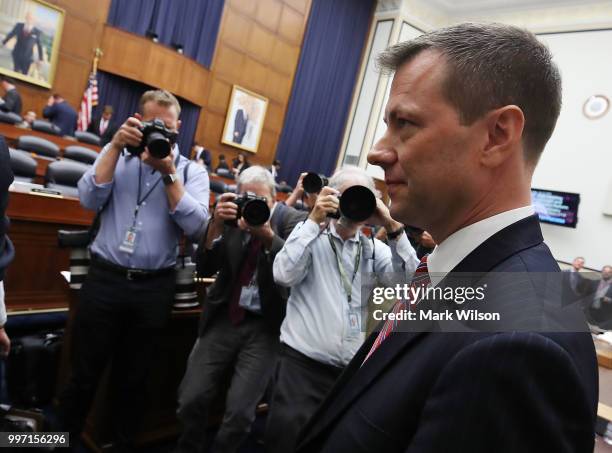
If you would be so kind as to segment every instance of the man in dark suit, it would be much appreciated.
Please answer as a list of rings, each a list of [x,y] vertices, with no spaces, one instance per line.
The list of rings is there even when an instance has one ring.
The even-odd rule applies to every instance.
[[[65,135],[74,136],[74,134],[76,127],[78,116],[77,112],[68,104],[60,94],[53,94],[48,100],[47,106],[43,110],[43,117],[49,119],[52,123],[60,128],[61,135]]]
[[[5,93],[0,103],[0,110],[7,112],[12,112],[21,115],[22,107],[22,102],[21,97],[14,84],[14,82],[12,79],[5,76],[0,76],[1,85]]]
[[[27,75],[30,67],[33,61],[34,51],[34,46],[37,46],[38,56],[38,62],[43,62],[43,52],[40,38],[42,33],[38,28],[34,26],[34,17],[31,12],[27,12],[25,18],[25,22],[18,22],[6,36],[2,43],[4,46],[11,38],[16,38],[16,43],[13,49],[12,54],[14,65],[14,71]]]
[[[244,137],[246,133],[248,119],[246,114],[244,110],[241,108],[236,111],[234,121],[233,138],[233,142],[241,144]]]
[[[612,328],[612,266],[607,265],[602,268],[600,280],[585,280],[585,298],[588,303],[588,309],[590,317],[600,328],[608,330]]]
[[[270,220],[261,226],[250,226],[242,216],[234,227],[227,222],[236,222],[237,206],[234,202],[236,195],[230,193],[222,195],[198,250],[197,261],[198,275],[206,277],[219,273],[214,284],[210,289],[200,323],[200,335],[191,353],[185,376],[180,388],[178,414],[184,428],[177,447],[177,452],[199,452],[205,444],[206,421],[212,404],[217,397],[227,372],[232,371],[231,385],[226,401],[225,414],[211,451],[227,453],[235,452],[247,436],[255,416],[256,405],[260,401],[274,369],[279,341],[279,328],[284,317],[287,291],[274,283],[272,269],[274,258],[297,223],[306,217],[305,213],[275,202],[275,186],[271,174],[263,167],[253,166],[241,174],[238,183],[239,193],[252,192],[265,198],[272,213]]]
[[[110,105],[105,105],[101,114],[93,118],[88,127],[87,131],[95,134],[99,136],[101,140],[101,146],[105,145],[111,141],[118,128],[113,118],[113,107]]]
[[[391,215],[399,221],[428,231],[437,246],[418,268],[410,285],[418,288],[459,290],[449,278],[464,273],[480,273],[474,282],[493,281],[506,275],[504,292],[496,288],[493,309],[501,311],[501,321],[465,323],[419,320],[425,313],[418,298],[399,299],[392,313],[407,317],[394,322],[389,313],[366,341],[302,433],[297,452],[341,452],[543,452],[593,452],[594,426],[598,397],[598,372],[593,343],[583,319],[567,319],[557,299],[548,305],[549,292],[560,292],[560,279],[549,289],[538,275],[561,276],[556,262],[545,243],[530,198],[530,183],[537,161],[554,129],[561,105],[561,78],[549,52],[530,32],[506,25],[461,24],[427,33],[392,47],[379,56],[381,68],[395,72],[384,117],[389,128],[368,156],[371,164],[382,166],[392,202]],[[445,306],[453,316],[464,301],[455,290]],[[484,303],[470,302],[470,306],[486,310],[490,297]],[[574,306],[567,314],[573,316],[579,311]],[[418,317],[415,323],[405,313]]]
[[[5,357],[8,355],[10,348],[10,340],[4,329],[4,325],[6,321],[6,312],[4,298],[4,289],[3,282],[6,269],[14,257],[14,248],[10,240],[6,234],[8,228],[9,222],[5,214],[9,199],[9,193],[8,189],[14,178],[10,163],[10,157],[8,147],[3,137],[0,135],[0,356]]]

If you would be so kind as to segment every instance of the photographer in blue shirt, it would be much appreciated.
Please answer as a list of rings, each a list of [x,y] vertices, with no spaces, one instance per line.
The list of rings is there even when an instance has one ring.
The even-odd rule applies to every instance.
[[[140,113],[129,118],[120,128],[93,165],[79,181],[79,193],[82,206],[100,212],[100,229],[91,246],[91,267],[81,290],[79,306],[73,324],[72,347],[72,376],[60,398],[60,421],[74,440],[78,439],[95,393],[98,382],[106,366],[112,359],[111,396],[114,444],[119,450],[130,447],[142,408],[146,378],[162,333],[170,318],[175,286],[174,270],[181,231],[189,238],[197,238],[208,218],[209,180],[205,170],[181,156],[175,142],[179,127],[180,105],[173,95],[163,89],[144,92],[140,100]]]

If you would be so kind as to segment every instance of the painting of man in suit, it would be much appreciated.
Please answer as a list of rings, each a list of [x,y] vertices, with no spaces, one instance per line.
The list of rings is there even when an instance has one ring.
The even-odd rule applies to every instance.
[[[0,23],[0,72],[16,78],[47,87],[51,87],[59,46],[59,39],[63,22],[63,10],[48,4],[34,0],[2,0],[0,4],[0,15],[3,19]]]
[[[234,86],[232,92],[222,139],[222,143],[224,143],[247,151],[256,152],[261,134],[268,100],[261,96],[238,86]]]

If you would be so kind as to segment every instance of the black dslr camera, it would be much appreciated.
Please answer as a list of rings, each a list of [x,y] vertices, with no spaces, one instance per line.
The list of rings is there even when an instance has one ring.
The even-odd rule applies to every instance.
[[[370,189],[364,186],[356,185],[348,188],[341,194],[339,201],[339,210],[333,214],[328,214],[328,217],[337,218],[343,216],[355,222],[363,222],[376,212],[376,198]]]
[[[163,121],[157,118],[151,121],[142,123],[140,130],[143,135],[139,146],[126,146],[127,151],[134,156],[139,156],[147,146],[150,154],[155,158],[162,159],[169,155],[172,147],[176,142],[178,134],[167,129]]]
[[[303,187],[305,192],[309,194],[315,194],[319,193],[324,186],[327,186],[329,181],[327,177],[317,174],[318,173],[309,172],[304,178],[302,182]]]
[[[232,200],[238,207],[236,220],[226,221],[227,224],[236,227],[237,225],[237,220],[242,217],[250,226],[260,226],[267,222],[270,216],[270,210],[265,197],[260,197],[251,192],[247,192]]]

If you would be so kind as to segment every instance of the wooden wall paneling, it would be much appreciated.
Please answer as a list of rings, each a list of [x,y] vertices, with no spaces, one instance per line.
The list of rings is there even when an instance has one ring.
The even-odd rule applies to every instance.
[[[284,0],[284,2],[290,6],[304,15],[306,15],[309,9],[310,5],[310,0]]]
[[[298,64],[300,50],[299,46],[292,45],[280,40],[276,40],[272,49],[272,66],[276,69],[292,77]]]
[[[260,24],[255,24],[252,28],[248,43],[246,50],[251,56],[255,57],[263,63],[269,63],[270,61],[272,49],[276,40],[275,35],[259,25]]]
[[[266,87],[266,90],[270,97],[279,102],[286,104],[288,104],[288,98],[289,98],[292,80],[289,76],[273,71],[269,71]]]
[[[186,92],[190,92],[192,96],[192,101],[197,105],[202,106],[206,105],[209,94],[210,73],[206,71],[198,64],[194,61],[186,60],[184,62],[182,78],[179,82],[180,86],[179,91],[184,93]]]
[[[179,80],[183,77],[184,60],[181,58],[176,58],[177,52],[166,47],[152,45],[144,68],[142,68],[142,81],[147,80],[156,81],[150,85],[164,88],[170,92],[179,94]]]
[[[244,49],[247,47],[250,34],[253,27],[253,22],[248,19],[231,8],[227,8],[223,23],[223,41],[239,50]],[[219,38],[221,38],[221,34],[219,34]]]
[[[136,36],[124,31],[110,27],[105,27],[102,40],[102,48],[104,53],[99,63],[99,69],[105,71],[135,80],[139,80],[148,58],[148,46],[143,46],[139,39],[130,39]]]
[[[60,52],[56,74],[56,79],[54,83],[54,92],[60,93],[72,107],[78,110],[88,76],[90,72],[90,65],[85,62],[81,59],[70,54]]]
[[[223,74],[230,78],[230,79],[238,81],[241,76],[245,58],[244,54],[222,43],[220,43],[217,48],[217,57],[215,63],[214,70],[216,73]]]
[[[207,106],[209,110],[215,111],[222,114],[226,113],[229,103],[232,89],[232,85],[219,78],[215,78],[211,83],[211,88]]]
[[[284,109],[282,104],[274,100],[270,100],[268,104],[266,116],[265,125],[268,129],[279,134],[281,133],[283,125],[284,117]]]
[[[269,75],[269,70],[267,70],[266,66],[249,57],[245,57],[245,63],[238,83],[246,88],[258,93],[262,93],[265,88]]]
[[[274,33],[277,31],[283,6],[282,2],[279,0],[259,0],[257,3],[256,20]]]
[[[86,62],[91,62],[96,41],[96,37],[92,32],[92,22],[71,14],[67,14],[64,21],[64,36],[74,37],[72,39],[62,40],[61,50],[63,54],[68,54],[74,57],[78,57]]]
[[[282,11],[278,30],[278,34],[282,37],[286,39],[291,43],[299,47],[302,41],[305,24],[304,15],[296,11],[287,5],[284,5]]]
[[[248,16],[253,16],[256,10],[257,2],[250,0],[231,0],[231,6],[242,13]],[[227,5],[226,8],[227,11]]]

